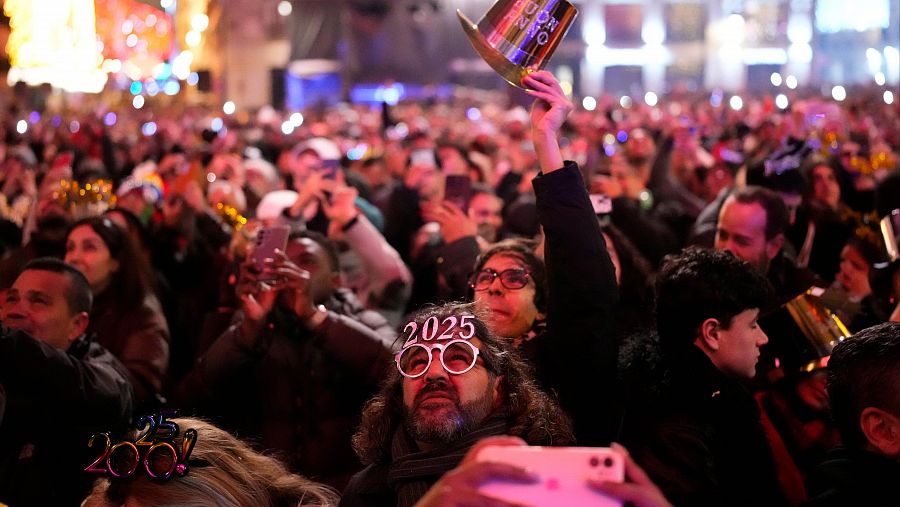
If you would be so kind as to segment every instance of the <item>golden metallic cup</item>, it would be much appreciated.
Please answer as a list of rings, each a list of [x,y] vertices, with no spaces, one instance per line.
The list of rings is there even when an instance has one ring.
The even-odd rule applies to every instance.
[[[824,366],[834,347],[852,334],[838,316],[825,306],[817,296],[813,295],[812,290],[798,296],[784,305],[805,337],[816,358],[809,358],[808,362],[800,367],[802,371],[811,371]]]
[[[886,251],[888,258],[891,262],[900,260],[900,233],[900,209],[894,209],[879,222],[879,226],[882,233]]]
[[[468,38],[479,55],[502,77],[512,85],[523,88],[522,79],[531,72],[543,69],[567,32],[578,12],[574,5],[566,0],[498,0],[476,25],[458,9],[457,14]]]

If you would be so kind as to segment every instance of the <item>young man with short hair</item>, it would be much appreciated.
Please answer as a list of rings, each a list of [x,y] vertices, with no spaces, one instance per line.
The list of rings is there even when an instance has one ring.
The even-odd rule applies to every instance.
[[[668,256],[657,278],[657,324],[659,339],[656,349],[661,358],[660,368],[648,375],[647,384],[658,390],[652,398],[635,400],[627,410],[624,424],[626,441],[636,460],[675,505],[782,505],[784,500],[777,482],[772,457],[760,420],[760,413],[752,394],[743,384],[753,378],[760,348],[769,339],[756,323],[760,310],[769,300],[769,289],[765,279],[747,263],[728,253],[691,248],[676,256]]]

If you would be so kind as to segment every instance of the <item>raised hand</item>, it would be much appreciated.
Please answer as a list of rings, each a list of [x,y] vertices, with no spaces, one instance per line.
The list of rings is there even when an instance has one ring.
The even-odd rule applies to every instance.
[[[542,172],[547,173],[562,168],[563,160],[557,138],[558,132],[573,108],[571,101],[569,101],[555,77],[549,71],[537,71],[523,78],[523,84],[528,87],[527,93],[536,99],[532,107],[531,116],[533,141]]]
[[[528,75],[523,80],[523,84],[529,88],[526,92],[537,99],[532,105],[531,118],[533,132],[555,133],[559,131],[569,114],[573,109],[573,104],[566,96],[557,80],[549,71],[541,70]]]
[[[672,507],[661,491],[652,481],[643,470],[631,457],[627,450],[621,445],[613,443],[612,450],[624,456],[626,481],[622,483],[609,482],[590,480],[588,482],[590,487],[604,494],[623,500],[636,507]]]
[[[355,188],[338,184],[335,184],[331,191],[331,197],[330,202],[322,201],[324,212],[329,219],[328,236],[333,239],[340,239],[342,228],[360,213],[355,205],[358,192]]]
[[[441,231],[444,241],[448,244],[467,236],[475,236],[477,232],[477,226],[461,209],[454,204],[448,201],[443,201],[442,203],[436,204],[423,203],[422,208],[422,217],[427,222],[436,222],[440,225]]]

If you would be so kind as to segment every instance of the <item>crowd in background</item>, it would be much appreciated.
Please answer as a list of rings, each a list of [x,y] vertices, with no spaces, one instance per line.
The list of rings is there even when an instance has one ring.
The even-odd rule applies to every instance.
[[[66,441],[69,427],[121,431],[130,416],[171,408],[212,422],[249,443],[253,450],[205,422],[179,418],[252,460],[256,450],[280,459],[258,463],[272,481],[286,469],[341,491],[364,464],[377,464],[386,450],[359,445],[361,420],[367,439],[379,439],[368,400],[399,380],[391,358],[401,348],[404,326],[424,307],[472,300],[493,334],[514,350],[510,376],[526,361],[529,408],[561,409],[566,422],[547,422],[552,438],[532,438],[541,420],[515,423],[526,443],[603,445],[622,440],[670,500],[679,505],[721,504],[741,495],[746,504],[800,504],[814,495],[803,485],[841,436],[829,413],[826,356],[790,311],[803,303],[809,312],[829,311],[850,334],[900,317],[900,270],[879,224],[900,206],[900,108],[861,88],[842,103],[800,92],[788,108],[776,107],[772,96],[746,97],[736,111],[721,94],[672,94],[655,107],[602,96],[593,110],[568,106],[555,129],[563,170],[551,173],[544,141],[533,138],[543,117],[520,106],[500,106],[497,96],[460,95],[449,99],[376,106],[341,104],[290,114],[272,110],[226,115],[199,107],[35,112],[11,106],[0,126],[0,317],[5,325],[37,336],[46,331],[25,307],[22,274],[38,270],[76,276],[45,259],[55,257],[82,274],[90,290],[84,320],[56,347],[81,360],[107,352],[128,388],[128,403],[92,415],[16,405],[14,374],[0,372],[0,500],[16,505],[71,501],[78,490],[16,489],[62,450],[50,452],[26,467],[23,446],[44,431]],[[703,367],[694,353],[665,348],[691,306],[730,300],[742,291],[730,316],[755,308],[768,342],[745,376],[754,407],[730,407],[755,423],[734,431],[733,451],[759,455],[758,442],[767,442],[758,466],[771,468],[772,482],[728,476],[718,485],[729,493],[718,497],[691,495],[696,482],[675,480],[661,457],[672,452],[695,464],[705,458],[661,440],[647,445],[646,434],[666,434],[647,422],[663,407],[709,409],[687,393],[697,388]],[[260,267],[251,256],[259,234],[275,225],[290,226],[287,247]],[[726,271],[713,294],[678,277],[707,265]],[[279,485],[285,496],[308,487],[308,502],[336,503],[333,492],[305,482]],[[469,177],[470,189],[463,203],[448,196],[448,177]],[[394,488],[401,504],[412,505],[427,489],[413,483]],[[372,474],[352,482],[354,504],[364,505]],[[79,458],[91,455],[80,432],[75,446],[59,446]],[[41,372],[46,352],[16,357]],[[576,195],[589,194],[593,213],[578,215]],[[93,496],[151,494],[115,492],[115,483],[96,487]],[[726,249],[746,273],[711,254]],[[534,95],[554,107],[558,94]]]

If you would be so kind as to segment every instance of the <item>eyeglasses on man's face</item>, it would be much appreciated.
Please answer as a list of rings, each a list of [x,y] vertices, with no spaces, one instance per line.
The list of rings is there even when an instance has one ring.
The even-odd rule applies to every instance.
[[[398,352],[395,359],[399,372],[404,376],[410,378],[416,378],[421,376],[429,370],[433,359],[433,350],[437,348],[440,352],[439,358],[442,366],[448,373],[458,375],[466,373],[475,366],[479,353],[479,349],[467,340],[456,339],[445,344],[437,343],[427,345],[418,343],[407,347]]]
[[[474,290],[479,291],[487,290],[491,285],[495,279],[499,278],[502,286],[510,290],[515,290],[520,289],[526,286],[530,277],[530,272],[522,268],[511,268],[499,272],[490,268],[486,268],[474,273],[470,278],[470,285]]]

